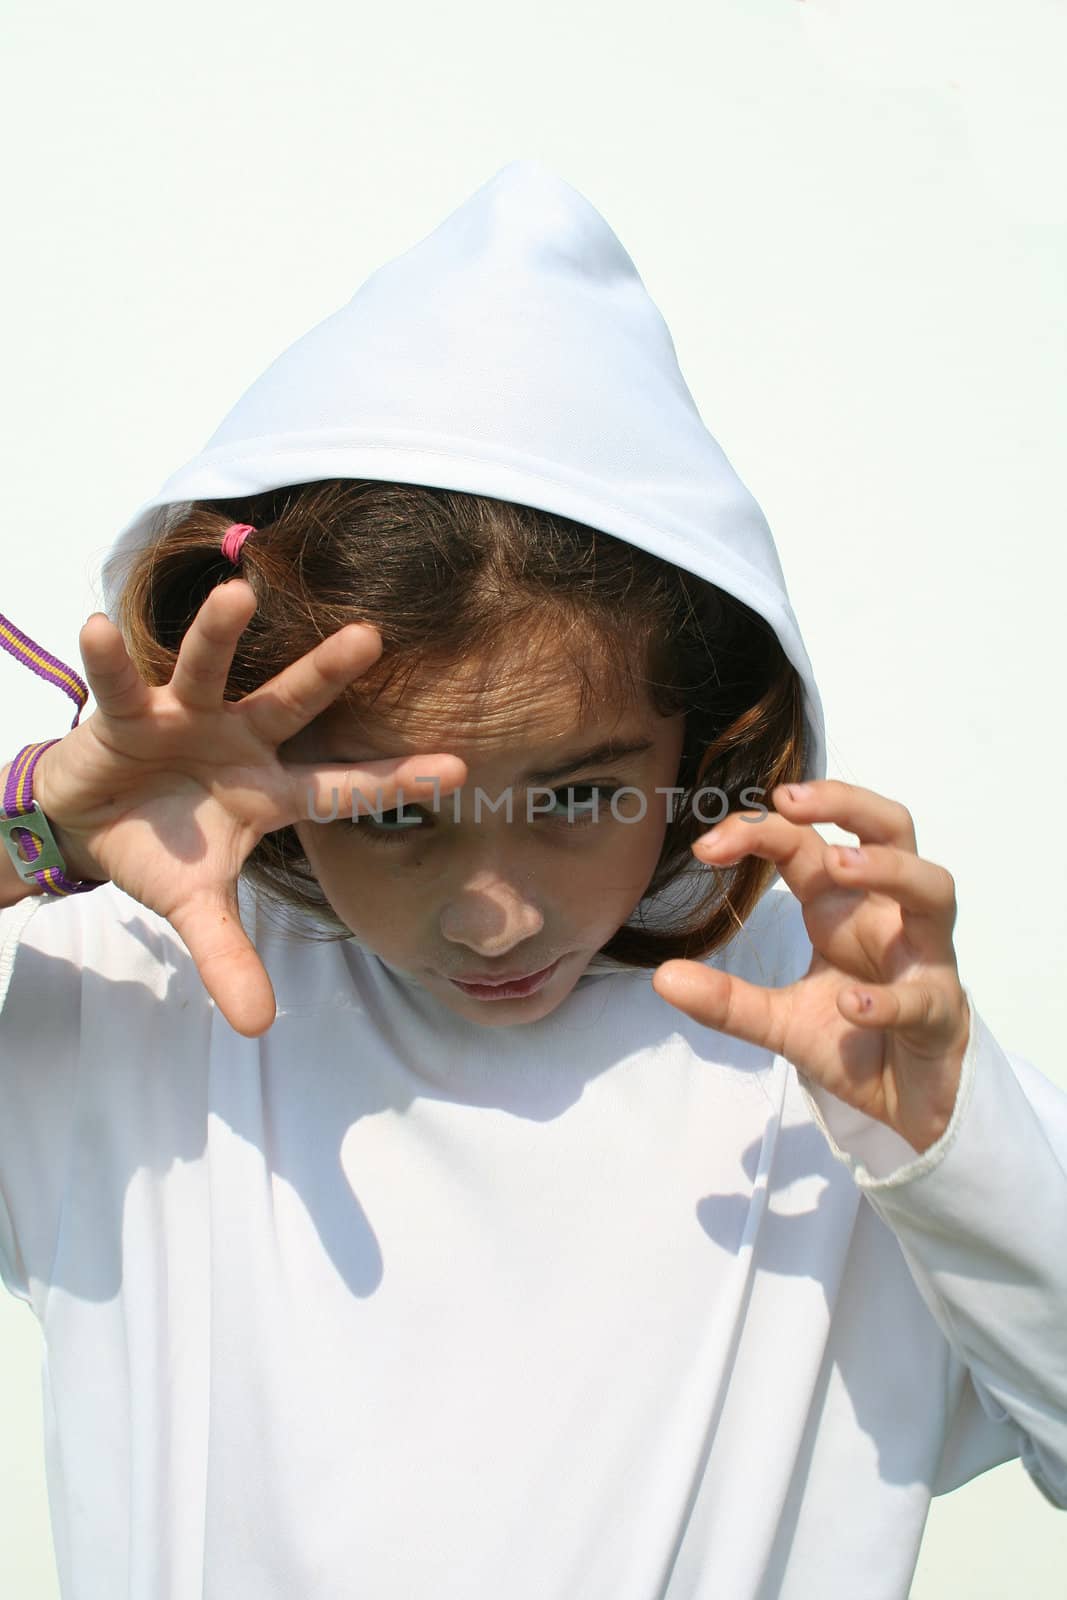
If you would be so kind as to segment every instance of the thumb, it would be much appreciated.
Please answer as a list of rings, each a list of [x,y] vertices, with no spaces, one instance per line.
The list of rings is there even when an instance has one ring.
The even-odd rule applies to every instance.
[[[258,1037],[267,1032],[277,1017],[276,997],[268,975],[241,922],[235,893],[223,893],[194,900],[171,914],[169,919],[191,955],[207,991],[233,1029],[245,1037]]]
[[[763,988],[696,961],[673,959],[656,968],[652,982],[655,992],[684,1013],[704,1025],[777,1054],[782,1052],[785,1030],[784,991]]]

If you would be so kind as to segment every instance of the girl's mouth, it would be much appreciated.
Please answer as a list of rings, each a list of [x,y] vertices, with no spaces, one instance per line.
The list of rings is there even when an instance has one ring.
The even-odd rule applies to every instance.
[[[501,1000],[522,998],[537,992],[550,978],[558,966],[560,957],[551,965],[537,972],[521,977],[491,983],[483,982],[479,983],[450,979],[453,984],[465,994],[478,1000]]]

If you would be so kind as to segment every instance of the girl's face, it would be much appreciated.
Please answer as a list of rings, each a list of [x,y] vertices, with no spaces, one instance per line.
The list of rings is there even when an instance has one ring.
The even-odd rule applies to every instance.
[[[363,945],[464,1018],[488,1026],[508,1026],[545,1018],[567,997],[593,956],[624,923],[643,895],[660,856],[672,798],[666,792],[675,784],[682,749],[684,713],[663,718],[648,701],[624,708],[595,699],[579,724],[579,692],[566,653],[554,642],[537,648],[505,646],[487,662],[471,662],[442,674],[425,670],[411,679],[398,702],[381,701],[357,719],[350,710],[330,709],[286,749],[295,759],[345,763],[417,753],[446,752],[460,756],[469,770],[466,785],[434,806],[352,817],[350,808],[332,821],[305,820],[294,825],[305,854],[332,908]]]

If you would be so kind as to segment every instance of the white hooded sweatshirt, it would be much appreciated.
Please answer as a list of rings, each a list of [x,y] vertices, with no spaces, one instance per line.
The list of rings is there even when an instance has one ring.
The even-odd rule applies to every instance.
[[[64,900],[27,899],[0,913],[0,1275],[41,1320],[49,1491],[63,1600],[905,1600],[931,1498],[1017,1455],[1050,1502],[1067,1507],[1067,1095],[993,1039],[969,996],[971,1034],[950,1126],[925,1154],[808,1081],[786,1060],[690,1021],[653,993],[650,972],[599,966],[545,1019],[505,1030],[468,1023],[354,941],[310,945],[285,935],[242,884],[241,914],[274,982],[279,1018],[261,1039],[239,1037],[220,1016],[169,924],[111,885]],[[699,419],[664,323],[616,236],[587,200],[535,161],[513,162],[267,369],[207,444],[124,529],[105,574],[112,604],[127,555],[184,503],[334,476],[398,479],[511,499],[585,521],[705,576],[768,618],[806,685],[810,777],[826,771],[820,702],[766,522]],[[812,956],[797,901],[779,884],[710,963],[773,987],[801,977]]]

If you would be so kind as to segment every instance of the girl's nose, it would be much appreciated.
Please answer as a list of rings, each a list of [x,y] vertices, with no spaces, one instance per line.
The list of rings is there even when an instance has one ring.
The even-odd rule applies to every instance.
[[[536,904],[513,883],[497,877],[473,880],[451,897],[441,912],[440,925],[442,936],[449,941],[465,945],[472,950],[487,957],[504,954],[523,941],[539,933],[544,925],[544,918]]]

